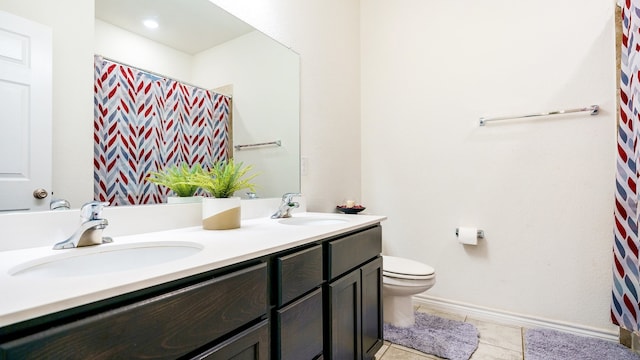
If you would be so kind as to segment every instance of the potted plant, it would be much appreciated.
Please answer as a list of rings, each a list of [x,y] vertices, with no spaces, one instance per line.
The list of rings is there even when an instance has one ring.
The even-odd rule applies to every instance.
[[[185,163],[180,164],[182,165],[173,165],[166,168],[161,171],[151,172],[146,179],[148,181],[168,188],[176,195],[167,197],[167,203],[177,203],[200,202],[202,197],[200,196],[194,196],[199,187],[190,183],[196,175],[204,173],[200,164],[195,164],[190,167]]]
[[[212,198],[203,198],[203,228],[209,230],[219,230],[239,228],[241,219],[240,197],[232,197],[236,191],[244,189],[255,191],[255,185],[252,181],[258,174],[249,175],[252,165],[244,166],[242,162],[237,163],[232,159],[215,162],[209,171],[203,171],[194,175],[189,182],[192,185],[201,188],[212,196]]]

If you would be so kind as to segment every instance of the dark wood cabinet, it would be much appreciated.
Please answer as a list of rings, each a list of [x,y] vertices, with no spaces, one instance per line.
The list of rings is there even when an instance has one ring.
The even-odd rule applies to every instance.
[[[327,250],[327,271],[326,278],[330,281],[345,274],[380,255],[382,250],[381,235],[381,227],[377,226],[371,228],[329,241],[325,243]]]
[[[359,270],[356,270],[328,285],[328,299],[327,306],[329,315],[326,340],[328,349],[327,353],[330,359],[361,359],[361,283]]]
[[[364,359],[373,359],[383,343],[382,282],[382,256],[375,259],[360,268],[361,278],[361,294],[362,337],[362,353]]]
[[[66,323],[55,325],[45,330],[0,344],[0,359],[175,359],[188,354],[262,317],[266,317],[268,306],[267,290],[268,280],[266,263],[258,265],[217,277],[140,301]]]
[[[285,255],[276,257],[277,279],[276,290],[277,288],[277,306],[281,306],[295,299],[319,286],[323,283],[323,254],[321,245],[314,245],[314,246]]]
[[[27,359],[154,359],[261,360],[372,359],[382,344],[382,290],[381,227],[374,225],[240,263],[53,314],[0,328],[0,360]]]
[[[211,349],[197,356],[192,358],[192,360],[269,360],[269,339],[270,341],[268,320],[265,320],[260,323],[227,340]]]
[[[321,244],[316,244],[310,247],[302,249],[297,249],[292,253],[276,257],[276,282],[277,296],[274,313],[274,333],[276,334],[273,349],[273,359],[293,359],[309,360],[318,358],[323,355],[323,308],[322,285],[324,281],[323,276],[323,253]]]
[[[382,324],[382,268],[380,227],[376,227],[338,240],[328,242],[328,261],[330,268],[327,274],[330,280],[326,286],[328,290],[326,305],[328,316],[326,321],[325,353],[332,359],[347,360],[373,359],[383,343]]]
[[[277,359],[316,359],[323,355],[323,348],[322,289],[318,287],[315,291],[304,297],[277,311],[276,322],[279,339],[274,356]]]

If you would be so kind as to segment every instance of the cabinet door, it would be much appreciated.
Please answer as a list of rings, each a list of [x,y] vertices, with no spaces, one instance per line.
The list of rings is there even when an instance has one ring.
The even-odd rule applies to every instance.
[[[328,334],[325,354],[329,355],[331,359],[339,360],[354,359],[361,359],[361,280],[360,270],[358,269],[335,281],[328,285],[328,307],[329,325],[327,330]]]
[[[214,348],[192,359],[194,360],[267,360],[269,355],[269,337],[268,320],[265,320],[260,323],[222,343]]]
[[[279,334],[275,357],[276,359],[307,360],[315,359],[323,353],[323,332],[322,289],[318,288],[317,290],[308,295],[277,311],[277,330]]]
[[[362,310],[362,351],[364,359],[373,359],[383,343],[383,336],[382,297],[382,257],[378,258],[365,265],[361,268]]]

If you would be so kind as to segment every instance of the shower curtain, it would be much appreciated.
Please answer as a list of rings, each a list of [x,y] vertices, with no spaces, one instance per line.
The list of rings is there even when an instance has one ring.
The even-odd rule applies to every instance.
[[[638,77],[638,71],[640,67],[640,0],[621,1],[622,15],[622,32],[620,90],[620,117],[618,121],[617,162],[615,202],[613,281],[611,316],[613,323],[627,330],[638,333],[640,326],[640,309],[639,304],[640,286],[639,271],[640,273],[638,227],[640,220],[638,182],[639,178],[637,165],[640,161],[638,144],[640,127],[640,85]]]
[[[229,154],[230,112],[230,98],[226,96],[179,82],[95,56],[94,109],[94,200],[107,201],[112,205],[130,205],[162,203],[170,192],[167,188],[145,181],[149,173],[173,165],[184,163],[191,165],[199,162],[206,168],[216,161],[226,159]]]

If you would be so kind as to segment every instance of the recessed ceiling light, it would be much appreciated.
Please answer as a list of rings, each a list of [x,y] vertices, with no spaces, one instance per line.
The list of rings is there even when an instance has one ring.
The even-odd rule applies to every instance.
[[[147,28],[152,29],[158,28],[159,25],[157,21],[152,19],[146,19],[148,20],[144,20],[143,23]]]

